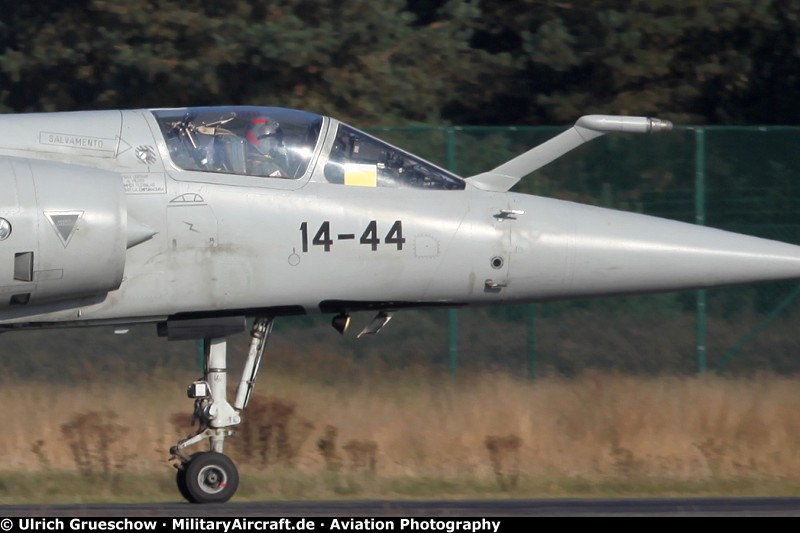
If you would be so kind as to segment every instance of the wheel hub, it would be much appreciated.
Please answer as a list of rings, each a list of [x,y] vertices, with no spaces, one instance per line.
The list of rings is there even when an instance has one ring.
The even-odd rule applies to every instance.
[[[207,466],[200,471],[198,475],[199,485],[204,492],[211,494],[215,494],[225,489],[227,485],[227,477],[225,472],[214,466]]]

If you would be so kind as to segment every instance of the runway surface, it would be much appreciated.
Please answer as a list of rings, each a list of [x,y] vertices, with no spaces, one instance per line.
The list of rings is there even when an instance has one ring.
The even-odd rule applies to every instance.
[[[353,501],[237,502],[218,505],[194,505],[186,503],[130,504],[29,505],[0,506],[0,518],[12,517],[196,517],[219,518],[264,517],[434,517],[442,518],[473,517],[612,516],[800,516],[800,498],[678,498],[674,499],[567,499],[497,500],[383,501],[379,500]]]

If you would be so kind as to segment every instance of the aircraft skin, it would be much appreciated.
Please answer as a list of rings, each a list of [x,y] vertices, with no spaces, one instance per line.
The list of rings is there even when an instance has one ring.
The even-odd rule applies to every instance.
[[[396,310],[414,307],[448,307],[666,291],[800,277],[800,247],[648,216],[507,192],[519,179],[573,148],[604,133],[669,130],[670,123],[639,117],[585,116],[560,136],[485,174],[462,179],[329,117],[280,108],[224,107],[5,115],[0,123],[0,329],[155,322],[160,334],[177,339],[206,339],[206,372],[190,392],[202,427],[172,450],[180,461],[177,484],[186,499],[199,503],[228,500],[236,489],[238,474],[222,453],[222,444],[246,405],[273,317],[292,314],[331,313],[342,319],[333,324],[343,332],[350,311],[373,310],[379,314],[362,333],[376,333]],[[225,399],[225,336],[242,330],[245,316],[264,318],[254,330],[251,354],[235,403]],[[183,449],[207,438],[212,451],[187,457]],[[254,146],[283,170],[262,170],[264,161],[250,156]]]
[[[14,237],[0,243],[0,295],[0,324],[13,325],[124,323],[160,321],[169,317],[236,313],[273,315],[401,308],[409,306],[486,304],[684,289],[798,276],[798,248],[661,219],[527,195],[480,190],[469,182],[460,190],[356,186],[328,183],[322,172],[330,139],[322,139],[308,174],[297,180],[181,170],[173,164],[151,112],[143,110],[14,115],[2,117],[4,135],[0,139],[0,178],[3,190],[17,192],[0,200],[0,214],[11,221]],[[44,213],[82,213],[66,243]],[[13,280],[14,255],[33,250],[33,280]],[[138,230],[146,240],[126,249],[126,240]],[[390,231],[399,221],[403,243],[392,242]],[[695,266],[690,260],[716,249],[713,258]],[[10,298],[18,293],[31,295],[26,304],[11,303]],[[339,122],[325,118],[325,132],[332,136]],[[318,239],[329,244],[312,244],[324,224],[329,230]]]
[[[171,165],[162,140],[155,139],[153,119],[145,111],[75,113],[17,116],[8,127],[21,133],[9,135],[3,150],[7,182],[31,166],[37,191],[26,191],[29,208],[42,203],[41,213],[25,213],[29,219],[38,215],[38,241],[14,246],[10,240],[3,243],[7,255],[42,246],[68,264],[34,264],[34,281],[4,283],[6,292],[32,292],[25,307],[1,302],[0,320],[7,324],[124,322],[163,320],[175,314],[273,308],[276,313],[320,312],[321,301],[356,301],[443,302],[502,299],[501,295],[483,292],[483,278],[465,285],[473,268],[479,278],[506,274],[490,268],[488,260],[508,245],[496,242],[509,225],[489,218],[492,228],[479,228],[473,217],[477,207],[484,218],[509,204],[500,194],[482,194],[480,200],[491,200],[485,207],[469,201],[467,191],[427,191],[422,199],[419,190],[331,185],[312,172],[300,180],[183,171]],[[116,275],[98,286],[119,286],[92,303],[93,295],[87,295],[87,305],[66,304],[60,294],[80,293],[70,276],[100,278],[113,269]],[[67,246],[43,218],[42,212],[84,212]],[[122,203],[123,214],[117,212],[105,233],[116,238],[114,243],[100,243],[89,218],[94,203],[101,208]],[[126,223],[132,222],[153,234],[149,240],[125,250]],[[306,224],[307,241],[311,241],[323,223],[329,224],[331,245],[302,245],[301,225]],[[85,185],[79,181],[85,170],[78,165],[113,171]],[[382,242],[397,220],[402,224],[402,244]],[[136,146],[155,147],[155,160],[147,163],[136,156]],[[378,245],[358,243],[374,220]],[[69,133],[42,147],[34,144],[38,137],[54,138],[45,129]],[[86,261],[101,246],[115,249],[104,261]],[[72,139],[99,139],[98,148],[62,144]],[[64,266],[62,278],[40,279],[39,274]],[[486,247],[480,266],[463,259]],[[72,285],[63,291],[44,289],[45,298],[39,298],[36,291],[50,285]],[[70,162],[66,168],[53,167],[32,158]],[[96,190],[100,182],[116,185],[116,190]],[[10,279],[13,260],[6,261],[5,279]],[[22,223],[13,219],[14,234],[20,233]],[[23,204],[7,206],[2,212],[24,208]],[[55,293],[59,301],[47,304],[48,294]],[[46,260],[45,251],[33,258]],[[34,140],[26,143],[22,131]],[[124,281],[118,276],[124,264]],[[45,199],[43,189],[52,193]]]

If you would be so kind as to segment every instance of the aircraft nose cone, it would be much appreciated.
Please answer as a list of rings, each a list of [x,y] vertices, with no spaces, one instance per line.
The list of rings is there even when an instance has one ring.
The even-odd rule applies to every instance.
[[[537,298],[553,298],[642,293],[692,289],[771,280],[800,278],[800,247],[788,244],[660,218],[541,198],[528,202],[523,209],[531,215],[524,223],[520,220],[514,230],[515,253],[511,262],[510,278],[519,284],[520,291],[534,290]]]

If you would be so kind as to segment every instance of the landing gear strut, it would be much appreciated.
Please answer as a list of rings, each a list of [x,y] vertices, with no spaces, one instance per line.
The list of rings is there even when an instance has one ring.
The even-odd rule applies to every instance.
[[[249,402],[268,336],[272,329],[273,323],[271,318],[260,317],[255,320],[251,333],[251,341],[248,356],[233,404],[227,402],[226,341],[225,337],[205,339],[204,377],[191,384],[187,391],[188,396],[195,399],[193,421],[200,421],[198,430],[178,442],[170,451],[172,458],[178,460],[176,479],[177,487],[184,498],[193,503],[221,503],[229,500],[237,490],[239,481],[238,471],[232,460],[223,454],[224,440],[236,432],[231,428],[241,422],[240,414]],[[205,440],[209,440],[209,451],[196,453],[190,456],[185,455],[186,448]]]

